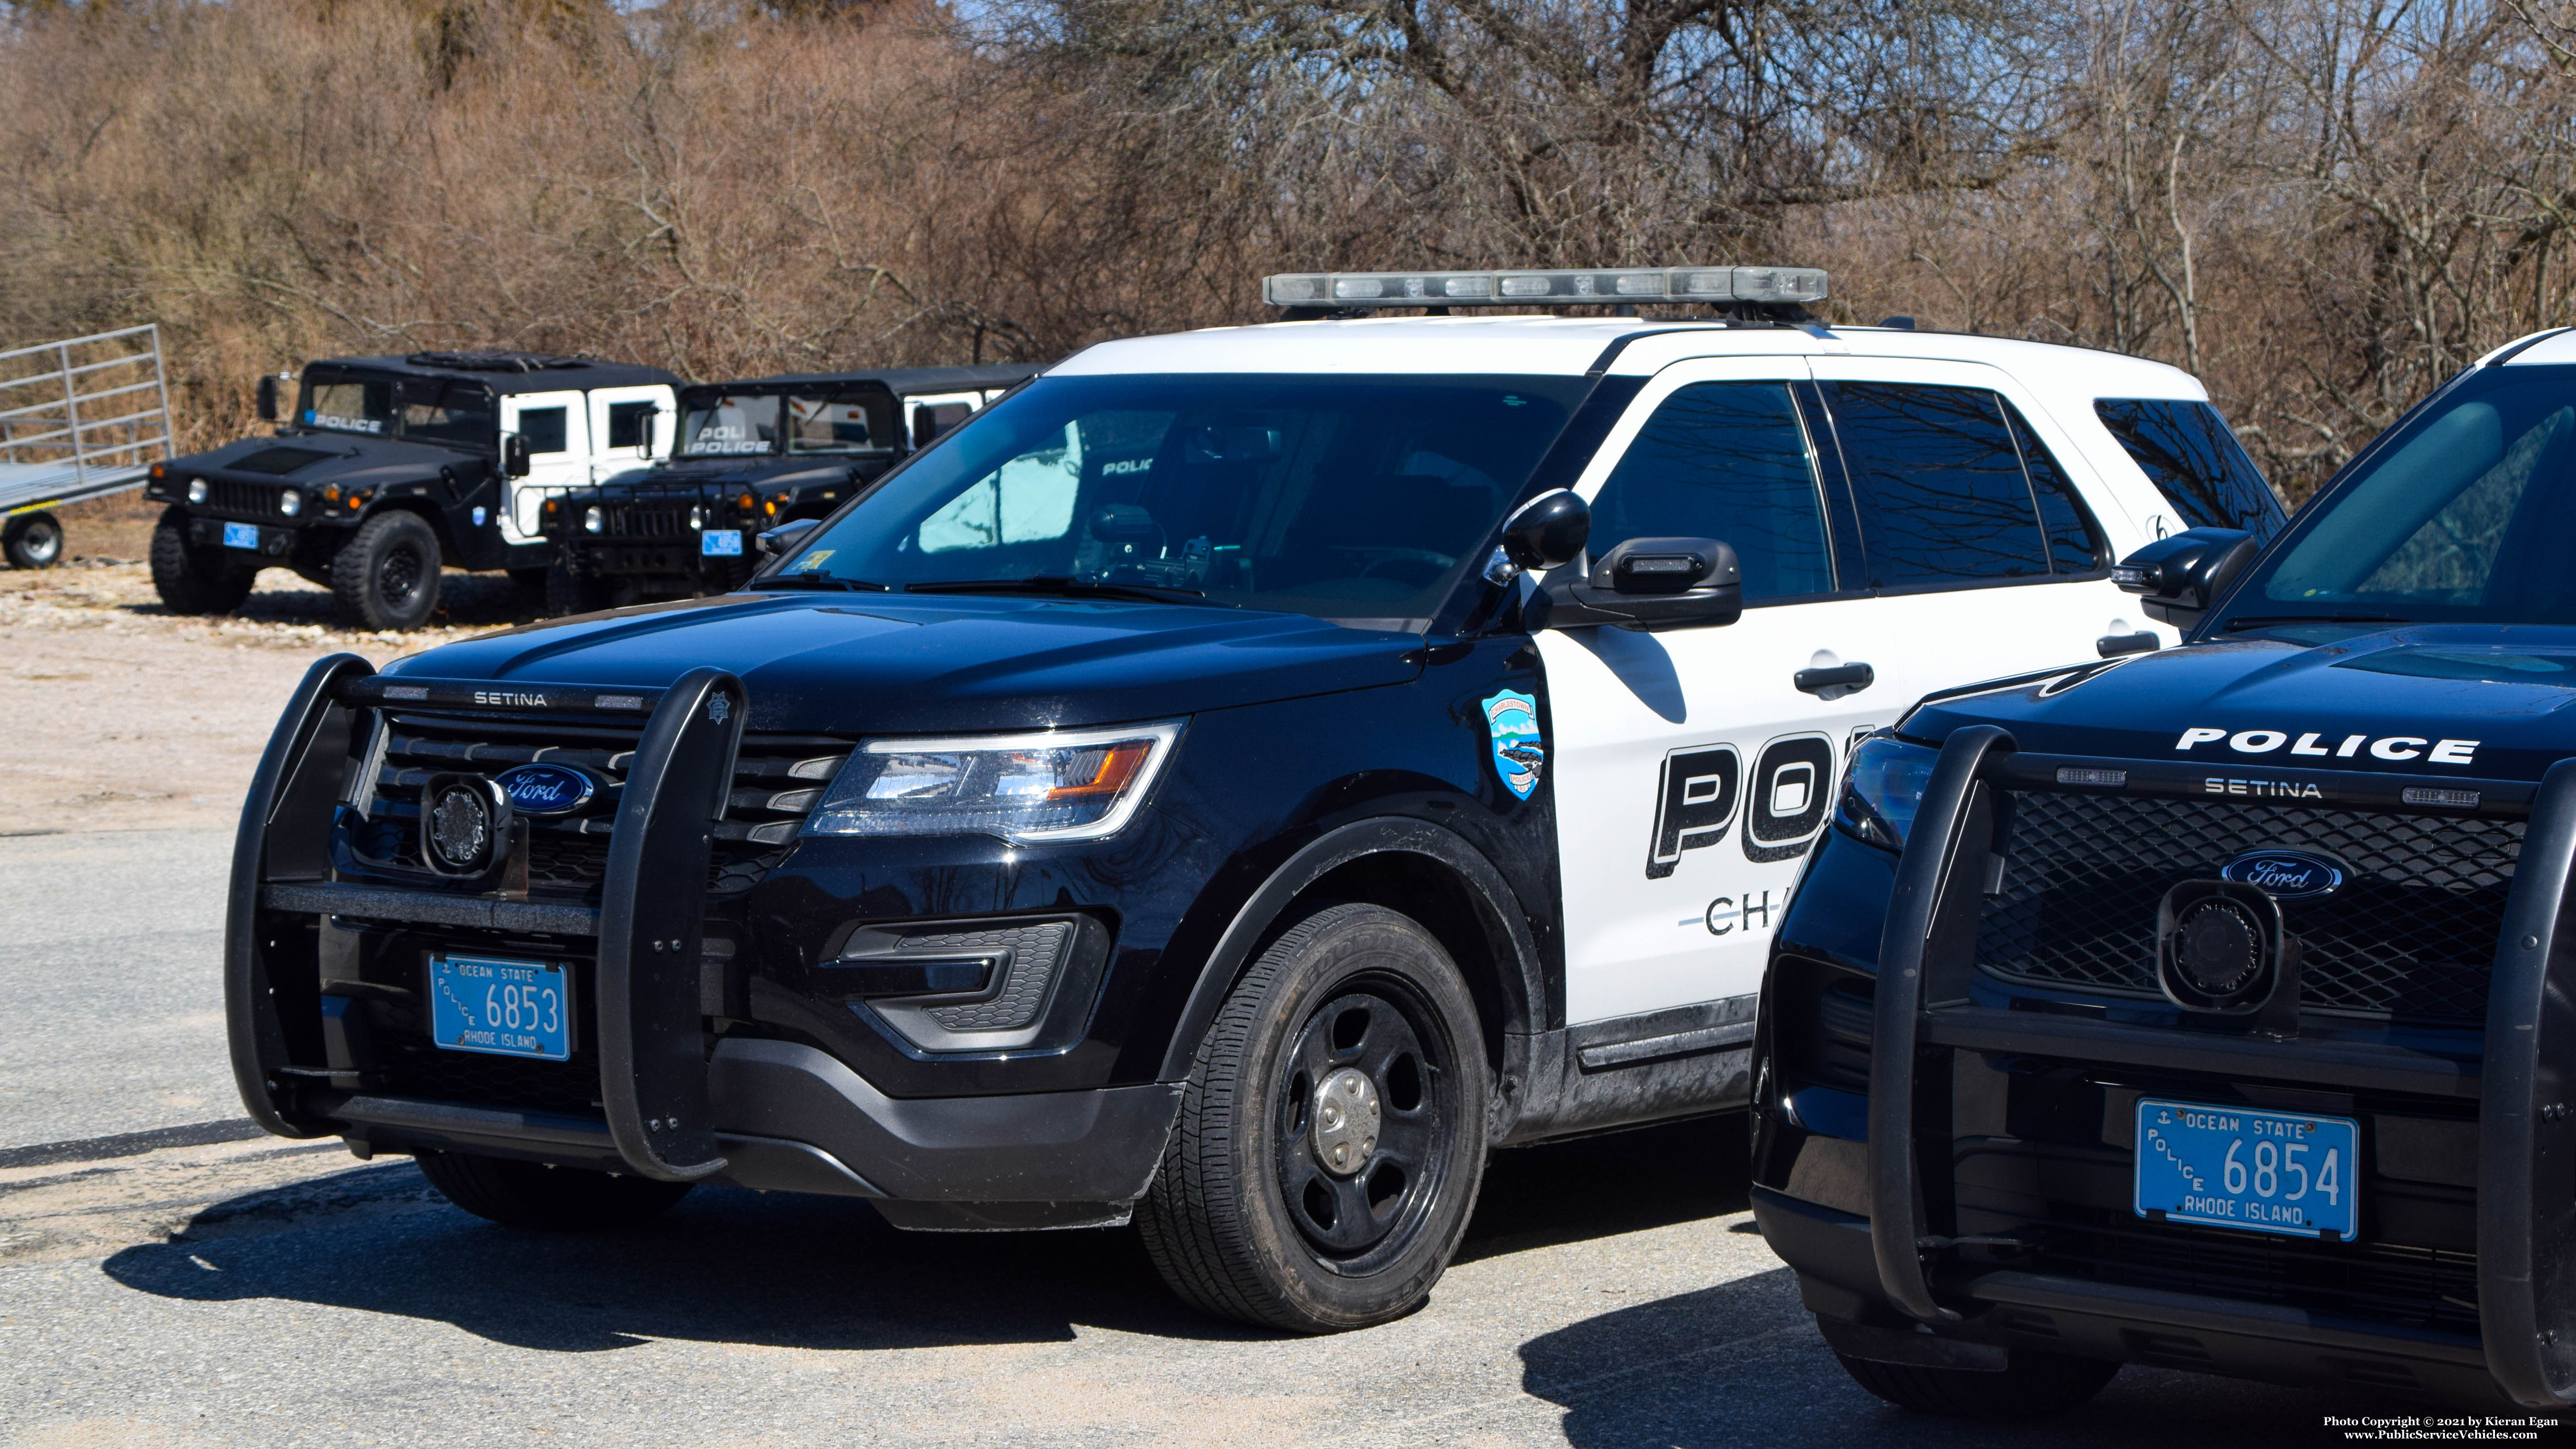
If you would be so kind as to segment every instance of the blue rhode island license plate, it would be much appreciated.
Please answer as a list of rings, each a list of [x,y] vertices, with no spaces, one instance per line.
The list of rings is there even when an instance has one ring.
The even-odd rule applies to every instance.
[[[2160,1213],[2166,1220],[2288,1235],[2353,1237],[2356,1223],[2357,1125],[2353,1120],[2144,1098],[2138,1104],[2134,1210],[2141,1218]]]
[[[260,547],[260,530],[257,524],[228,522],[223,525],[223,543],[224,547],[257,551]]]
[[[446,1049],[556,1060],[568,1059],[571,1018],[569,971],[561,964],[437,953],[428,961],[435,1044]]]

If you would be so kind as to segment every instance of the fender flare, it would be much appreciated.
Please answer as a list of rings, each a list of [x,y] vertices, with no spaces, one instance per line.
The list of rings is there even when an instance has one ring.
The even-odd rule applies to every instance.
[[[1427,857],[1453,870],[1468,884],[1491,928],[1499,927],[1514,959],[1496,982],[1505,995],[1505,1029],[1531,1029],[1532,1016],[1544,1013],[1548,1001],[1536,943],[1524,911],[1504,875],[1481,850],[1456,833],[1423,819],[1387,816],[1370,818],[1337,827],[1303,847],[1271,873],[1236,912],[1202,966],[1166,1046],[1158,1081],[1179,1081],[1190,1075],[1198,1044],[1271,927],[1299,894],[1336,869],[1373,854],[1409,854]]]

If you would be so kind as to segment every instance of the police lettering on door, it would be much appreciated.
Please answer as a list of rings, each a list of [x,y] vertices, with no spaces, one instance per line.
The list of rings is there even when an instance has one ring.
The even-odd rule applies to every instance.
[[[1826,818],[1835,766],[1834,744],[1824,735],[1802,733],[1772,740],[1762,747],[1747,778],[1737,747],[1723,742],[1668,751],[1658,778],[1659,796],[1645,869],[1649,880],[1675,876],[1687,852],[1721,845],[1734,833],[1740,806],[1743,819],[1739,842],[1744,863],[1767,866],[1792,861],[1807,851]],[[1788,882],[1765,883],[1756,878],[1712,898],[1702,913],[1678,923],[1702,925],[1714,935],[1768,928],[1788,901]]]

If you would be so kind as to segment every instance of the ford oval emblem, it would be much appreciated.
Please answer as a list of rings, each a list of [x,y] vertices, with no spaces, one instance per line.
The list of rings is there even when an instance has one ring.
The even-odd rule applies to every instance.
[[[2344,884],[2351,871],[2340,861],[2319,853],[2297,850],[2262,850],[2243,853],[2228,861],[2219,874],[2227,881],[2255,887],[2275,899],[2297,899],[2327,895]]]
[[[558,764],[539,763],[516,766],[493,777],[507,794],[514,811],[536,817],[564,816],[576,812],[593,799],[598,789],[598,781],[586,771]]]

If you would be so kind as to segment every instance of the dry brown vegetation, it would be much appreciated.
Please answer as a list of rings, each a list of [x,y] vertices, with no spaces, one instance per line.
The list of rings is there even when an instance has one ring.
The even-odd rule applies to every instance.
[[[1911,313],[1925,324],[2121,348],[2199,371],[2293,498],[2460,363],[2524,331],[2568,321],[2576,179],[2576,4],[2559,0],[1153,0],[987,0],[970,8],[685,0],[621,12],[590,0],[0,0],[0,343],[157,319],[170,337],[184,442],[204,445],[243,426],[253,376],[326,354],[495,343],[657,360],[701,378],[821,366],[1052,357],[1100,337],[1258,318],[1256,275],[1286,269],[1787,259],[1833,268],[1839,319]]]

